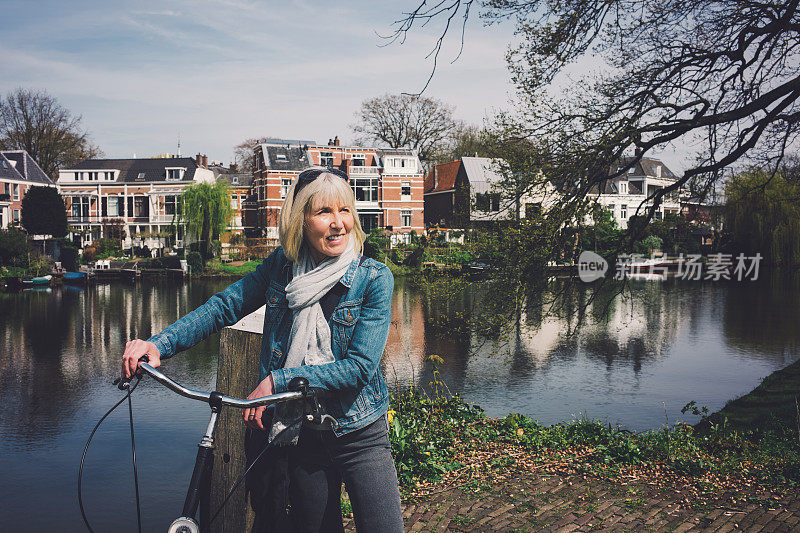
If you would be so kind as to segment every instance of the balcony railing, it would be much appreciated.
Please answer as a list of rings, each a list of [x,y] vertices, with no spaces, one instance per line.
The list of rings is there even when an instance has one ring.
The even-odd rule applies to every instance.
[[[379,175],[379,167],[373,166],[351,166],[348,172],[352,175],[367,175],[365,174],[374,175]]]

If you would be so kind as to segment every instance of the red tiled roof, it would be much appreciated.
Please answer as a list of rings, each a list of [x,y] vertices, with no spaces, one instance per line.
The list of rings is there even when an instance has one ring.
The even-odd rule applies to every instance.
[[[461,159],[447,163],[437,165],[429,172],[425,179],[424,188],[424,192],[430,192],[450,190],[454,188],[459,168],[461,164]],[[436,173],[434,181],[434,172]]]

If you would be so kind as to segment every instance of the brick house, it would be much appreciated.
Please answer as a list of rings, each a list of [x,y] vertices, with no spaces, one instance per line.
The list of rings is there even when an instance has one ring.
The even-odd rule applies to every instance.
[[[437,226],[450,229],[462,229],[485,223],[512,218],[516,209],[520,218],[528,218],[550,207],[557,199],[555,188],[548,181],[535,193],[526,193],[517,200],[502,193],[497,187],[504,179],[500,171],[501,160],[482,157],[464,157],[451,162],[435,165],[427,175],[424,184],[425,223],[426,227]]]
[[[265,139],[254,148],[254,172],[251,190],[253,208],[245,225],[254,229],[260,228],[259,235],[270,238],[278,238],[277,228],[281,205],[293,181],[302,170],[313,167],[334,167],[347,173],[356,198],[356,206],[361,224],[367,233],[376,228],[384,228],[399,236],[410,234],[411,230],[421,233],[424,227],[423,175],[420,162],[415,152],[409,149],[382,149],[340,145],[338,137],[324,145],[319,145],[312,141]]]
[[[0,150],[0,229],[15,225],[19,225],[21,220],[21,206],[22,200],[31,186],[43,186],[56,187],[56,185],[25,150]]]
[[[175,237],[165,237],[174,223],[178,212],[178,199],[183,190],[190,185],[203,182],[213,184],[215,179],[213,171],[207,169],[207,158],[198,154],[195,158],[183,157],[140,159],[86,159],[74,166],[59,170],[58,185],[65,199],[69,226],[81,230],[73,234],[73,238],[78,246],[83,247],[90,244],[96,239],[109,237],[120,228],[124,231],[123,248],[129,248],[135,244],[153,249],[172,245],[183,246],[184,230],[178,225]]]

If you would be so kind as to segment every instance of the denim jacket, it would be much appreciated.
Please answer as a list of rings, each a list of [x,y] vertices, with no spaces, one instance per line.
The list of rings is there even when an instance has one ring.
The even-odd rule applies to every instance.
[[[394,282],[392,274],[386,266],[371,259],[354,260],[340,281],[347,289],[341,297],[329,320],[335,362],[319,365],[283,368],[287,352],[293,314],[288,307],[285,288],[292,276],[292,264],[279,247],[254,272],[213,296],[205,303],[149,339],[159,350],[162,358],[167,358],[194,345],[223,327],[231,325],[266,304],[260,360],[260,379],[272,374],[276,393],[286,391],[289,381],[297,375],[308,379],[311,387],[323,390],[322,404],[337,421],[338,425],[334,432],[339,436],[368,425],[385,413],[388,407],[388,391],[379,365],[387,339],[391,316],[391,301]]]

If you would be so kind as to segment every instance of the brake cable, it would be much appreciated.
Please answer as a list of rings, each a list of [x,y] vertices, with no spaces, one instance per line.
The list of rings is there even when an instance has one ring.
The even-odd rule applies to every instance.
[[[105,413],[97,423],[92,430],[84,448],[80,463],[78,475],[78,500],[81,513],[84,523],[90,532],[94,532],[89,522],[83,505],[82,490],[82,476],[86,455],[90,444],[96,432],[105,419],[127,399],[128,400],[130,421],[132,449],[132,455],[134,475],[136,487],[136,499],[138,530],[141,533],[141,519],[137,472],[135,456],[135,445],[133,429],[132,408],[132,404],[131,395],[141,381],[141,376],[136,375],[137,381],[132,385],[126,383],[127,394]],[[118,379],[115,383],[119,383]]]
[[[140,502],[137,470],[136,466],[134,433],[131,395],[141,381],[142,375],[136,374],[136,382],[131,386],[129,381],[121,383],[118,377],[114,382],[115,386],[118,382],[121,390],[127,389],[127,394],[104,414],[94,427],[88,439],[83,451],[78,474],[78,501],[83,520],[89,532],[94,533],[84,509],[82,495],[82,476],[86,455],[90,444],[96,432],[105,419],[127,399],[129,407],[129,420],[131,433],[132,455],[137,512],[138,532],[142,531],[141,523]],[[301,416],[293,421],[275,435],[273,439],[267,443],[234,484],[220,506],[209,520],[209,525],[215,520],[235,491],[249,472],[273,443],[286,431],[292,428],[299,422],[303,421],[306,416]]]

